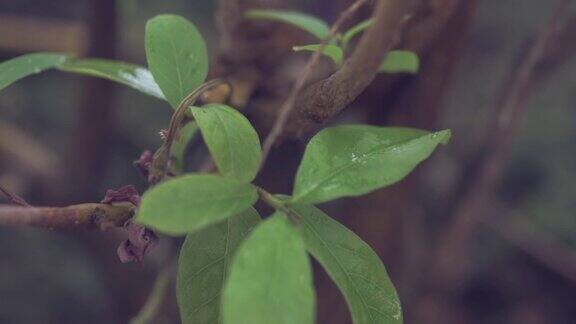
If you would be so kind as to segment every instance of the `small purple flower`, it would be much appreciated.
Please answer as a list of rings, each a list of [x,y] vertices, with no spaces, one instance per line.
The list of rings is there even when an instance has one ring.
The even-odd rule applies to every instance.
[[[133,163],[145,178],[148,178],[149,172],[149,168],[152,162],[153,158],[153,154],[150,150],[145,150],[141,155],[138,160],[134,161],[134,163]]]
[[[115,202],[129,202],[135,205],[135,206],[139,206],[141,198],[139,193],[133,185],[126,185],[117,190],[108,189],[105,196],[101,203],[107,204],[111,204]]]
[[[158,238],[154,232],[134,223],[130,221],[124,226],[128,233],[128,239],[121,242],[117,250],[118,257],[122,263],[125,263],[135,261],[139,263],[141,262],[146,254],[158,244]]]
[[[135,223],[130,220],[124,226],[124,228],[127,232],[129,238],[121,242],[117,249],[117,254],[121,262],[124,263],[135,261],[139,263],[142,262],[145,255],[158,244],[158,237],[154,232],[146,228]],[[133,185],[128,185],[116,190],[107,190],[106,194],[101,203],[110,204],[121,202],[129,202],[138,207],[141,200],[141,196]]]

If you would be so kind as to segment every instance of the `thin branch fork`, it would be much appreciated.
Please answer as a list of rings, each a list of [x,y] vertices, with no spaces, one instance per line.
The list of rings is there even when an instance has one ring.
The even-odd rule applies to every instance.
[[[338,114],[350,104],[370,84],[377,74],[379,66],[387,53],[397,41],[406,16],[413,7],[413,0],[378,0],[372,16],[374,23],[362,36],[355,50],[340,69],[326,79],[314,83],[306,88],[298,97],[295,104],[297,109],[288,122],[285,131],[288,136],[301,137],[328,119]]]
[[[301,76],[297,81],[279,111],[279,114],[270,132],[264,142],[263,147],[262,161],[265,162],[273,146],[282,134],[291,114],[294,109],[297,98],[301,91],[304,87],[313,69],[319,61],[322,52],[330,40],[334,38],[341,27],[360,7],[368,2],[368,0],[357,0],[341,14],[335,23],[331,27],[328,37],[322,41],[319,47],[310,58],[305,66]]]
[[[177,257],[172,257],[162,266],[155,280],[151,291],[146,301],[136,316],[130,320],[129,324],[145,324],[154,323],[154,320],[158,318],[165,298],[172,283],[176,277],[177,261]]]
[[[23,227],[33,227],[55,229],[98,229],[105,230],[114,227],[121,227],[134,215],[135,207],[132,203],[124,203],[107,204],[99,203],[88,203],[68,206],[66,207],[33,207],[10,205],[0,205],[0,226]]]
[[[503,206],[495,206],[501,210],[499,219],[492,218],[481,220],[484,224],[493,231],[497,233],[504,239],[524,252],[549,269],[557,273],[576,286],[576,252],[574,249],[547,232],[539,229],[527,219],[527,215],[520,214]]]
[[[5,188],[1,185],[0,186],[0,193],[1,193],[7,197],[11,202],[21,206],[30,207],[32,206],[24,199],[18,195]]]
[[[493,119],[489,124],[488,135],[478,152],[464,171],[462,179],[456,187],[457,196],[451,213],[453,221],[442,234],[435,259],[436,265],[432,272],[437,278],[456,283],[463,274],[466,266],[461,263],[464,258],[466,242],[470,235],[487,214],[481,213],[482,205],[488,200],[509,153],[516,127],[523,114],[534,83],[537,79],[536,70],[539,63],[545,60],[549,48],[553,45],[562,23],[566,18],[568,0],[561,0],[557,8],[547,24],[542,27],[531,47],[526,53],[512,72],[506,83],[508,86],[504,88],[496,105],[497,109]]]

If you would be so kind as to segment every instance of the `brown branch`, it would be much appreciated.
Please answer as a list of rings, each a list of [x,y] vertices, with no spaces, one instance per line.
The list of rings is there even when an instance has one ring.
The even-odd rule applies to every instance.
[[[313,54],[308,61],[302,72],[301,76],[297,79],[295,84],[287,98],[284,102],[279,111],[279,114],[270,132],[265,140],[263,145],[262,164],[263,165],[267,158],[273,146],[284,131],[284,129],[293,110],[298,96],[305,85],[313,69],[319,61],[323,50],[329,41],[333,39],[343,24],[345,22],[363,5],[369,1],[367,0],[357,0],[343,12],[332,26],[328,37],[322,41],[320,46]]]
[[[432,45],[444,28],[446,24],[462,4],[464,2],[469,2],[470,0],[446,0],[442,1],[421,1],[418,7],[412,15],[403,32],[401,47],[419,53],[423,53],[426,49]]]
[[[568,61],[576,56],[576,42],[573,41],[573,36],[576,32],[576,15],[572,15],[566,22],[558,33],[552,45],[548,49],[545,58],[539,62],[538,66],[536,67],[540,80],[537,85],[544,82],[561,67]]]
[[[507,241],[514,245],[543,265],[555,272],[559,274],[570,282],[576,285],[576,251],[572,248],[559,240],[549,233],[538,229],[535,225],[528,221],[526,215],[522,215],[510,210],[506,210],[496,220],[495,218],[482,220],[485,225],[498,234]]]
[[[278,56],[285,52],[289,47],[290,38],[286,39],[286,34],[282,32],[281,24],[268,25],[264,28],[261,22],[247,20],[244,16],[245,11],[251,9],[281,9],[287,0],[219,0],[215,15],[215,20],[220,36],[220,43],[218,55],[212,60],[213,64],[210,69],[211,76],[225,77],[233,82],[237,78],[244,81],[244,73],[256,75],[258,80],[250,80],[249,82],[256,81],[256,87],[265,66],[277,64]]]
[[[148,172],[149,172],[148,181],[150,185],[156,185],[166,177],[168,172],[171,148],[178,135],[183,122],[186,119],[189,109],[204,92],[208,90],[224,83],[225,81],[221,79],[215,79],[205,83],[187,95],[180,103],[173,114],[170,121],[169,126],[166,132],[164,141],[160,147],[155,153],[152,159]]]
[[[18,195],[5,188],[1,185],[0,186],[0,192],[6,196],[11,202],[21,206],[30,207],[32,206],[24,199]]]
[[[531,94],[532,86],[537,77],[535,70],[539,62],[545,59],[547,51],[558,32],[558,28],[565,17],[566,7],[569,1],[562,0],[549,22],[542,27],[533,44],[510,75],[497,103],[497,112],[489,124],[488,135],[478,152],[464,171],[462,178],[456,188],[456,196],[454,205],[451,212],[453,222],[442,232],[436,255],[436,265],[432,272],[436,280],[445,279],[445,283],[451,282],[457,284],[460,278],[465,272],[466,265],[462,263],[465,258],[466,241],[486,214],[481,212],[483,206],[489,198],[510,151],[515,130],[525,110],[527,100]]]
[[[25,227],[34,227],[54,229],[100,229],[104,230],[113,227],[118,227],[122,226],[133,216],[135,208],[133,204],[129,203],[106,204],[96,203],[87,203],[62,207],[29,207],[10,205],[0,205],[0,226]]]
[[[221,50],[226,51],[233,47],[233,36],[234,32],[238,27],[242,19],[241,15],[242,11],[240,4],[238,0],[220,0],[218,3],[218,7],[216,11],[215,18],[216,24],[221,37],[220,42]]]
[[[412,1],[400,0],[378,0],[373,15],[374,23],[362,36],[355,50],[340,69],[326,79],[316,82],[305,89],[298,97],[295,104],[297,109],[288,122],[286,133],[290,136],[301,136],[308,132],[331,117],[338,114],[358,96],[372,81],[378,72],[378,68],[387,51],[396,43],[405,16],[412,7]]]
[[[253,36],[254,31],[258,30],[258,34],[262,36],[262,30],[249,21],[246,20],[244,16],[245,11],[249,9],[278,9],[284,6],[286,0],[219,0],[215,14],[215,20],[216,26],[220,35],[220,55],[226,56],[226,60],[241,61],[248,59],[250,60],[257,56],[267,53],[259,53],[250,48],[259,45],[262,40],[254,39]],[[264,41],[270,44],[268,37],[265,37]]]
[[[151,291],[145,303],[137,315],[130,320],[129,324],[145,324],[154,323],[158,317],[171,284],[175,280],[177,265],[177,257],[171,257],[163,266],[158,273]]]

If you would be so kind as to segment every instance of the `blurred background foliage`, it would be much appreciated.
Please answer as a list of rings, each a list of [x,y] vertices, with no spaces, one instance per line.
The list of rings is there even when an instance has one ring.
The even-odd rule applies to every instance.
[[[74,140],[84,134],[74,125],[78,120],[77,112],[85,103],[82,99],[88,81],[84,78],[59,72],[48,72],[18,82],[0,93],[0,183],[25,197],[34,205],[62,205],[75,202],[100,200],[106,189],[132,183],[144,190],[144,182],[131,164],[143,150],[157,147],[160,142],[158,131],[167,125],[171,111],[167,104],[119,85],[111,84],[105,95],[112,115],[106,118],[105,156],[90,156],[99,167],[88,186],[69,174],[71,162],[81,158],[74,150]],[[120,238],[116,234],[57,232],[37,230],[2,229],[0,233],[0,323],[124,323],[136,313],[145,299],[161,256],[154,257],[143,265],[120,265],[114,253]],[[485,134],[484,124],[492,112],[491,108],[514,60],[522,50],[526,40],[531,38],[552,13],[552,1],[532,0],[481,0],[465,39],[449,88],[443,99],[444,109],[436,128],[453,128],[453,142],[425,166],[417,197],[427,211],[426,226],[433,228],[441,225],[444,202],[450,198],[464,160],[470,157]],[[528,219],[535,228],[571,249],[559,258],[574,263],[576,252],[576,91],[576,61],[566,65],[530,99],[527,111],[515,136],[513,150],[495,194],[517,213]],[[469,255],[474,271],[461,297],[461,323],[575,323],[576,282],[565,279],[490,229],[485,229],[474,241]],[[32,0],[0,0],[0,57],[1,61],[32,51],[67,51],[82,56],[89,54],[90,11],[100,1]],[[172,1],[118,0],[115,4],[117,26],[114,55],[117,59],[145,65],[143,40],[145,21],[158,13],[177,13],[195,22],[207,40],[212,56],[218,51],[218,33],[213,17],[216,7],[215,0],[176,0]],[[324,1],[290,1],[290,7],[334,19],[337,13],[324,10]],[[402,268],[384,257],[402,296]],[[168,305],[159,322],[174,323],[178,321],[173,306]]]

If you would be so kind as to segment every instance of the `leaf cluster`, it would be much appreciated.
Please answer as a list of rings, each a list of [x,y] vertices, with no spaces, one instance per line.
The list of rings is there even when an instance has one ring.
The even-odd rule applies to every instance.
[[[314,16],[298,12],[281,10],[269,10],[260,9],[256,10],[251,10],[246,13],[246,17],[251,19],[277,21],[302,29],[321,41],[327,39],[330,35],[330,28],[326,22]],[[321,49],[321,54],[330,59],[337,70],[343,65],[346,53],[350,51],[351,44],[355,37],[367,29],[371,27],[373,23],[372,19],[367,19],[357,24],[341,34],[337,34],[335,38],[323,46],[320,44],[311,44],[292,47],[295,52],[307,51],[308,52],[314,52]],[[379,72],[386,73],[417,73],[419,69],[419,57],[413,52],[405,50],[393,50],[388,52],[379,67]]]
[[[166,101],[175,109],[183,107],[190,120],[179,125],[180,137],[173,145],[170,157],[179,171],[187,142],[199,131],[217,168],[217,174],[186,173],[164,181],[146,191],[136,216],[136,222],[166,234],[187,237],[180,251],[177,290],[178,301],[183,323],[265,324],[270,323],[313,323],[315,316],[315,298],[309,255],[313,256],[325,269],[341,290],[349,306],[354,323],[402,323],[402,313],[398,296],[383,264],[374,251],[359,237],[315,206],[338,198],[359,196],[393,184],[403,179],[434,151],[439,144],[445,144],[450,138],[450,131],[430,132],[411,128],[346,125],[326,128],[314,136],[308,144],[294,180],[295,184],[291,196],[274,195],[252,183],[261,167],[261,147],[258,135],[248,120],[237,110],[224,104],[211,104],[196,108],[187,98],[204,84],[209,64],[205,42],[195,25],[180,16],[160,15],[147,22],[146,29],[146,49],[148,69],[127,63],[94,59],[77,59],[64,54],[44,53],[26,55],[0,64],[0,90],[23,77],[52,68],[110,79]],[[250,18],[279,20],[299,26],[319,38],[327,37],[327,25],[313,17],[297,13],[253,11],[248,14]],[[353,37],[368,27],[371,21],[366,21],[346,32],[325,50],[337,65],[341,64],[343,53]],[[276,211],[264,221],[253,206],[259,199],[273,207]],[[395,64],[392,52],[382,64],[390,67],[387,71],[410,70],[402,63]],[[313,50],[314,45],[301,50]]]

